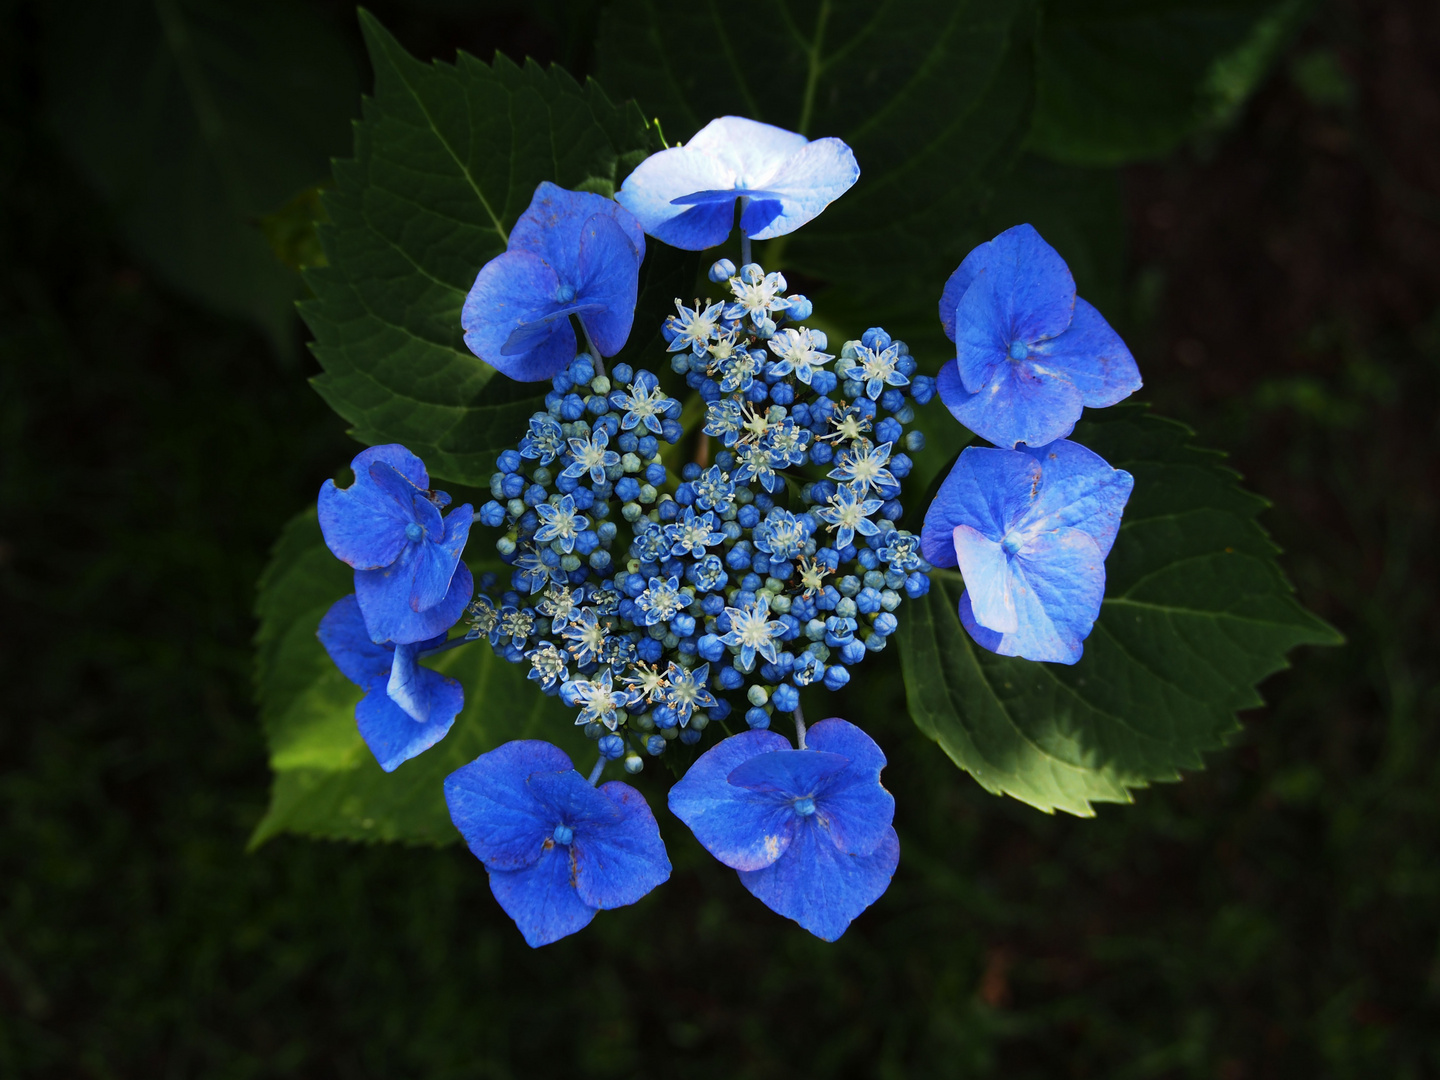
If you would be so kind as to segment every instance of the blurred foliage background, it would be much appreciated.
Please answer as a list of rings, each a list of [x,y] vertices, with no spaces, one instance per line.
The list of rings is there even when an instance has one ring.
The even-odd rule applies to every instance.
[[[1177,140],[1145,126],[1118,177],[1117,247],[1076,272],[1137,352],[1155,408],[1191,423],[1275,503],[1267,518],[1303,600],[1348,635],[1344,649],[1299,651],[1236,742],[1200,772],[1083,821],[987,795],[908,723],[896,666],[878,667],[837,711],[866,718],[887,750],[904,856],[893,889],[834,947],[812,940],[758,905],[682,831],[666,826],[676,877],[647,903],[602,917],[585,934],[531,953],[490,897],[483,872],[466,852],[276,840],[247,856],[244,843],[265,809],[269,775],[250,691],[253,584],[281,525],[354,450],[340,422],[304,384],[314,369],[289,303],[303,290],[293,267],[314,261],[305,226],[367,81],[353,9],[346,3],[104,3],[0,2],[0,666],[0,1077],[823,1077],[1422,1077],[1440,1074],[1440,690],[1435,676],[1437,448],[1440,396],[1440,10],[1422,0],[1331,0],[1294,12],[1255,98],[1237,105],[1218,71],[1207,124]],[[417,57],[504,53],[594,71],[602,5],[384,1],[372,10]],[[1038,131],[1032,147],[1084,166],[1098,162],[1073,123]],[[1083,219],[1073,180],[1038,163],[1057,222]]]

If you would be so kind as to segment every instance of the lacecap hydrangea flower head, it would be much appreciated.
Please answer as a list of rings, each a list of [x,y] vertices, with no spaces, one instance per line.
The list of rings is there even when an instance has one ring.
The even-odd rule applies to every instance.
[[[870,736],[840,717],[805,726],[800,694],[840,690],[888,645],[908,602],[928,594],[932,565],[958,567],[966,581],[960,619],[983,648],[1037,660],[1075,662],[1099,610],[1105,568],[1131,478],[1065,439],[1082,405],[1119,398],[1139,384],[1122,344],[1075,294],[1063,262],[1027,227],[1007,232],[968,257],[946,287],[941,316],[958,349],[946,375],[970,396],[951,409],[1001,448],[965,450],[915,534],[901,526],[903,489],[925,437],[911,425],[938,388],[906,345],[878,326],[838,343],[808,321],[814,306],[779,273],[749,261],[749,242],[799,229],[855,183],[859,170],[847,146],[728,116],[638,165],[613,200],[541,184],[501,254],[480,269],[461,316],[471,350],[507,377],[551,383],[542,404],[497,459],[487,499],[472,515],[506,570],[473,581],[460,558],[473,519],[469,505],[442,516],[449,497],[430,490],[423,464],[398,446],[357,456],[355,485],[322,491],[322,522],[333,551],[356,568],[356,593],[327,614],[320,634],[343,671],[365,690],[356,719],[382,766],[391,770],[445,734],[464,697],[424,660],[441,650],[485,644],[568,710],[597,753],[587,776],[548,741],[506,742],[449,776],[444,788],[453,821],[488,872],[495,897],[534,947],[585,927],[599,911],[638,902],[671,872],[655,819],[637,788],[602,778],[613,763],[633,775],[658,756],[699,753],[670,791],[669,808],[767,907],[831,941],[885,892],[899,862],[893,798],[879,781],[886,757]],[[646,238],[697,251],[729,240],[738,210],[742,259],[716,258],[707,275],[719,296],[676,304],[662,326],[668,374],[628,359],[605,368],[629,338]],[[793,722],[793,743],[770,725]]]

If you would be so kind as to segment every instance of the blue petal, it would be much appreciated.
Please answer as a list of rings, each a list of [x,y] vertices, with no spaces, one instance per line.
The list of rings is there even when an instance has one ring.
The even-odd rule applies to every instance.
[[[939,315],[945,335],[953,342],[955,338],[956,310],[961,299],[989,257],[990,244],[988,240],[974,248],[952,274],[945,285],[939,305]]]
[[[1023,517],[1012,522],[1011,528],[1025,536],[1064,526],[1078,528],[1092,537],[1103,556],[1108,555],[1118,531],[1123,511],[1134,484],[1133,477],[1127,472],[1113,468],[1098,455],[1081,445],[1067,440],[1061,440],[1047,446],[1022,451],[1041,464],[1042,474],[1036,498]]]
[[[789,844],[796,817],[791,802],[741,789],[728,782],[728,776],[742,763],[761,754],[792,748],[786,738],[768,730],[752,730],[727,738],[701,755],[678,783],[671,788],[668,799],[670,810],[690,828],[696,837],[719,861],[738,869],[758,869],[775,861]]]
[[[1032,660],[1073,664],[1081,658],[1084,640],[1092,630],[1103,599],[1105,576],[1103,555],[1091,537],[1077,529],[1061,528],[1036,537],[1009,562],[1014,581],[1010,584],[1016,602],[1018,629],[1013,633],[1000,634],[978,625],[967,592],[961,595],[959,607],[960,620],[975,641],[983,647],[1002,655],[1020,656]]]
[[[772,794],[791,799],[815,795],[826,782],[849,766],[850,760],[842,755],[806,750],[796,750],[786,748],[755,756],[741,763],[727,776],[728,784],[761,794]]]
[[[550,330],[523,353],[505,353],[508,341],[520,327],[539,322],[562,305],[554,298],[560,282],[554,270],[540,256],[529,250],[510,250],[489,261],[480,271],[463,305],[461,321],[466,344],[477,356],[511,378],[526,382],[548,379],[571,362],[575,355],[576,338],[568,317],[544,324]]]
[[[515,869],[533,864],[541,856],[545,841],[561,821],[558,811],[539,802],[528,782],[535,773],[574,773],[570,758],[557,746],[536,740],[509,741],[450,774],[444,781],[444,793],[451,817],[473,854],[488,866],[501,869]]]
[[[957,347],[969,340],[982,344],[1002,339],[1006,348],[1017,339],[1031,345],[1063,333],[1071,324],[1075,302],[1074,279],[1063,259],[1029,224],[1023,224],[1004,231],[989,243],[982,268],[957,303],[955,329]]]
[[[674,199],[702,191],[734,189],[736,177],[733,170],[709,155],[686,147],[674,147],[649,156],[628,175],[615,197],[639,222],[646,233],[683,250],[699,250],[722,243],[732,230],[734,218],[733,202],[707,203],[685,209],[673,204]]]
[[[1044,445],[1069,435],[1084,409],[1079,390],[1064,377],[1037,376],[1029,362],[1007,362],[996,367],[992,381],[977,393],[967,394],[947,364],[937,379],[936,389],[952,415],[976,434],[999,446],[1010,448],[1022,442],[1032,446]]]
[[[550,311],[535,321],[519,323],[507,338],[500,352],[505,357],[522,356],[547,342],[557,331],[557,323],[568,322],[569,316],[602,310],[604,305],[573,303]]]
[[[414,576],[409,600],[412,610],[421,613],[439,604],[447,595],[451,581],[466,543],[473,518],[473,509],[469,503],[451,510],[441,530],[432,531],[422,543],[416,545],[413,558]]]
[[[671,867],[655,819],[642,794],[632,786],[611,780],[597,790],[620,811],[617,819],[609,822],[595,821],[576,829],[572,843],[575,887],[581,901],[594,908],[609,909],[633,904],[670,877]]]
[[[434,670],[418,665],[419,654],[440,642],[429,641],[395,646],[394,659],[386,685],[386,695],[415,721],[425,723],[440,715],[449,703],[449,697],[441,694],[442,684],[454,682]]]
[[[579,315],[601,356],[612,356],[623,347],[631,331],[638,292],[638,282],[641,257],[625,233],[611,217],[595,214],[585,224],[580,234],[576,299],[595,306]]]
[[[860,171],[851,148],[840,139],[831,137],[808,143],[784,160],[776,171],[763,181],[757,177],[753,185],[778,194],[784,212],[758,230],[742,219],[742,224],[754,239],[767,239],[791,233],[815,218],[832,202],[847,191],[857,181]]]
[[[887,763],[883,753],[871,737],[858,727],[840,718],[831,718],[814,723],[807,732],[806,743],[813,751],[841,755],[850,760],[847,768],[826,782],[816,800],[816,817],[840,851],[853,855],[869,855],[884,841],[893,820],[895,799],[880,783],[880,774]]]
[[[358,569],[374,569],[390,565],[406,546],[405,527],[412,519],[408,489],[404,498],[396,498],[386,487],[376,484],[371,474],[372,467],[392,468],[406,481],[422,489],[428,487],[428,478],[422,461],[399,444],[387,444],[362,451],[350,463],[356,480],[349,488],[340,489],[329,479],[322,486],[318,501],[319,523],[327,545],[337,558]]]
[[[1066,332],[1050,340],[1034,344],[1030,354],[1039,358],[1039,362],[1063,374],[1080,391],[1084,405],[1091,408],[1106,407],[1115,404],[1140,388],[1142,383],[1138,368],[1127,346],[1092,305],[1077,296],[1073,321]]]
[[[968,526],[960,525],[954,529],[953,539],[959,567],[964,579],[974,617],[978,624],[998,633],[1014,633],[1019,627],[1015,598],[1012,592],[1013,581],[1007,556],[1000,544],[985,537]]]
[[[350,594],[333,604],[319,624],[317,635],[337,667],[352,683],[363,688],[378,679],[386,678],[393,662],[394,646],[374,643],[371,639],[355,595]]]
[[[584,274],[580,262],[583,230],[592,217],[599,215],[615,223],[634,247],[637,263],[645,253],[644,230],[631,214],[615,201],[593,193],[572,191],[545,180],[538,185],[526,210],[519,218],[510,233],[506,250],[531,252],[545,260],[561,280],[578,289]]]
[[[809,143],[805,136],[772,125],[742,117],[727,116],[714,119],[698,132],[683,149],[695,154],[703,154],[718,162],[733,178],[731,184],[712,184],[703,186],[714,188],[737,185],[743,188],[766,189],[770,186],[768,182],[792,156],[800,152]]]
[[[556,816],[556,820],[577,830],[598,825],[611,825],[620,820],[621,812],[614,803],[589,784],[585,777],[572,768],[565,771],[536,772],[526,781],[533,797]]]
[[[580,899],[573,884],[571,849],[556,844],[544,852],[534,864],[518,870],[503,870],[488,866],[491,891],[502,908],[514,921],[528,944],[533,948],[548,944],[581,930],[593,920],[596,911]]]
[[[808,931],[826,941],[838,940],[854,919],[886,891],[898,864],[899,846],[893,827],[887,827],[882,839],[871,854],[860,856],[843,853],[825,836],[813,817],[797,831],[794,841],[783,855],[767,868],[740,872],[739,879],[746,889],[777,913],[793,920]]]
[[[1033,457],[1014,451],[968,446],[961,454],[927,510],[921,534],[922,556],[934,566],[957,566],[953,530],[960,525],[970,526],[987,539],[999,543],[1015,521],[1029,511],[1044,470]]]
[[[391,772],[404,762],[418,755],[439,741],[447,734],[463,705],[463,690],[457,681],[433,672],[427,672],[433,677],[428,694],[430,720],[419,723],[387,696],[385,679],[377,679],[368,686],[366,694],[356,706],[356,722],[361,735],[384,771]]]
[[[414,583],[414,558],[403,556],[396,564],[381,570],[354,571],[356,596],[373,640],[380,642],[409,643],[425,640],[446,632],[458,621],[473,593],[473,578],[464,561],[456,565],[448,590],[441,602],[419,613],[412,608],[410,599]],[[413,545],[406,551],[416,551],[424,545]]]

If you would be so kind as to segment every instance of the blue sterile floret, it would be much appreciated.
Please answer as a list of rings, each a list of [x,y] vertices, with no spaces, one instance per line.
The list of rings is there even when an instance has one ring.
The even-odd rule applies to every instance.
[[[809,221],[854,184],[860,172],[850,148],[836,137],[810,141],[801,135],[745,118],[729,116],[711,121],[686,144],[649,156],[627,177],[616,197],[640,222],[647,233],[677,248],[696,251],[723,243],[734,227],[736,199],[743,200],[739,226],[751,238],[764,239],[789,234]]]
[[[879,781],[886,758],[871,738],[846,720],[835,718],[816,722],[804,736],[804,748],[796,750],[781,734],[755,729],[724,740],[704,753],[669,793],[669,807],[717,859],[738,871],[742,885],[769,907],[827,942],[839,939],[852,921],[886,891],[898,863],[899,845],[893,825],[894,799]]]
[[[487,868],[493,894],[532,948],[545,945],[584,928],[600,910],[632,905],[669,877],[671,869],[654,817],[640,792],[616,780],[593,788],[574,768],[567,754],[549,743],[528,740],[507,742],[447,776],[443,787],[451,818],[472,852]]]
[[[1036,449],[965,449],[926,514],[922,535],[923,557],[935,566],[958,566],[967,585],[958,605],[962,624],[978,644],[1000,654],[1071,664],[1077,662],[1100,609],[1105,585],[1104,561],[1114,541],[1134,479],[1079,444],[1064,440]]]
[[[321,620],[317,635],[331,658],[344,676],[366,692],[354,709],[358,730],[383,770],[388,772],[432,746],[447,734],[463,705],[463,690],[458,681],[418,665],[417,659],[427,651],[444,643],[445,632],[428,641],[397,645],[391,643],[377,644],[372,640],[354,593],[336,602]]]
[[[936,381],[937,392],[955,417],[977,434],[1001,447],[1045,445],[1070,433],[1084,408],[1111,406],[1141,387],[1141,378],[1128,348],[1093,306],[1077,297],[1073,277],[1063,259],[1029,224],[1015,226],[971,251],[946,283],[940,302],[940,319],[947,336],[956,343],[957,357],[943,367]]]
[[[320,526],[327,545],[338,558],[355,568],[355,592],[373,641],[409,644],[442,634],[457,622],[472,594],[474,581],[461,559],[474,516],[469,503],[442,514],[450,499],[447,493],[429,490],[429,477],[422,461],[400,444],[388,444],[365,449],[350,462],[356,479],[349,488],[340,488],[330,479],[320,489],[317,508]]]
[[[595,348],[605,357],[620,352],[631,331],[638,288],[639,268],[645,253],[644,231],[634,217],[615,201],[590,193],[569,191],[546,181],[538,185],[531,202],[509,234],[506,252],[489,261],[480,271],[466,299],[461,318],[467,345],[477,356],[510,377],[524,381],[546,380],[568,366],[576,354],[576,338],[570,316],[577,317]]]

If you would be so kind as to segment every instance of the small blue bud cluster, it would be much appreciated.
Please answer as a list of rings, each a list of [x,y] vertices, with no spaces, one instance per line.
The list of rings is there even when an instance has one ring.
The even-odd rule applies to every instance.
[[[921,558],[919,537],[897,527],[900,487],[924,435],[905,429],[935,392],[933,380],[919,375],[905,345],[876,327],[831,356],[825,334],[801,325],[812,309],[804,296],[787,295],[784,276],[722,260],[711,269],[711,281],[729,286],[730,300],[678,307],[663,327],[673,365],[707,405],[698,455],[675,476],[660,460],[660,445],[681,439],[680,403],[663,392],[654,373],[619,364],[607,378],[584,352],[560,375],[518,446],[501,454],[479,522],[504,531],[495,546],[512,571],[509,589],[494,601],[489,577],[467,611],[470,638],[486,636],[499,656],[530,666],[529,678],[573,708],[602,755],[636,772],[674,740],[695,744],[708,723],[726,720],[737,696],[750,728],[768,728],[773,713],[795,711],[801,686],[846,686],[850,667],[885,647],[903,598],[927,593],[929,565]]]

